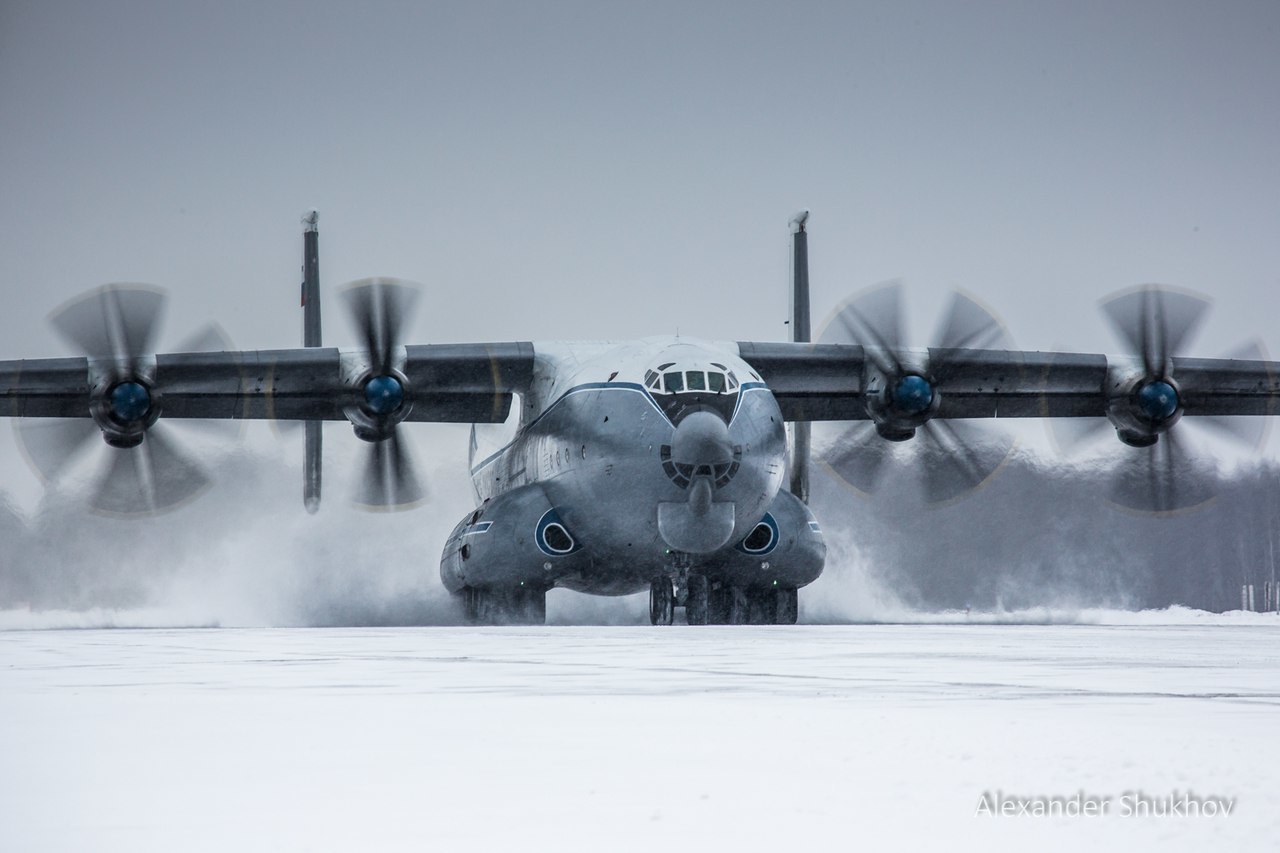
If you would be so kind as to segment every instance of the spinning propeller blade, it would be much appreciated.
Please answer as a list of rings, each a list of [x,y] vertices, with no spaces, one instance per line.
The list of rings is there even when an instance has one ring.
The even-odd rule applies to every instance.
[[[1114,504],[1137,511],[1154,514],[1174,513],[1202,505],[1214,497],[1213,491],[1202,477],[1195,475],[1204,469],[1197,465],[1177,436],[1171,431],[1150,447],[1133,450],[1133,456],[1121,462],[1114,473],[1115,477],[1109,497]]]
[[[900,365],[893,349],[901,345],[903,319],[902,314],[902,283],[891,282],[858,295],[843,304],[819,337],[820,342],[856,344],[871,348],[868,353],[878,368],[887,374],[900,372]]]
[[[1187,419],[1189,423],[1200,425],[1211,431],[1234,440],[1242,447],[1260,450],[1265,444],[1268,435],[1271,419],[1267,417],[1258,417],[1211,415]],[[1235,347],[1222,357],[1229,359],[1266,362],[1271,359],[1260,341],[1254,340]]]
[[[387,278],[370,278],[351,283],[344,288],[344,298],[370,359],[375,373],[384,373],[391,368],[394,348],[399,345],[404,322],[415,306],[419,290],[417,286],[403,280]]]
[[[923,472],[926,493],[931,503],[941,503],[956,499],[981,486],[999,469],[1012,451],[1013,439],[1003,431],[990,429],[962,420],[931,420],[921,427]]]
[[[144,285],[114,284],[101,287],[55,311],[49,322],[62,337],[96,363],[108,387],[120,383],[132,384],[140,397],[127,403],[139,407],[134,426],[143,431],[138,445],[129,448],[109,447],[103,451],[107,456],[89,505],[95,510],[120,515],[152,514],[172,508],[201,492],[210,482],[202,467],[163,435],[167,427],[144,418],[151,403],[149,393],[140,384],[143,367],[139,362],[152,351],[167,298],[163,292]],[[59,478],[96,433],[103,428],[95,419],[82,420],[34,419],[17,421],[17,436],[33,469],[48,483]],[[189,339],[182,351],[187,352],[230,348],[230,343],[220,329],[211,326]]]
[[[1198,463],[1180,434],[1182,423],[1196,424],[1248,446],[1259,447],[1266,437],[1267,419],[1254,417],[1200,416],[1150,426],[1153,445],[1125,450],[1126,457],[1116,465],[1109,498],[1119,506],[1141,512],[1158,514],[1188,510],[1213,498],[1204,465]],[[1155,285],[1145,285],[1102,300],[1100,309],[1128,351],[1141,360],[1143,374],[1139,383],[1178,382],[1171,360],[1181,353],[1202,323],[1209,307],[1208,299]],[[1106,432],[1107,418],[1068,418],[1049,420],[1050,431],[1062,451],[1069,453],[1084,447]],[[1267,356],[1256,341],[1238,348],[1226,358],[1265,361]]]
[[[1208,301],[1197,296],[1153,285],[1123,292],[1103,301],[1100,308],[1130,352],[1142,358],[1147,375],[1156,378],[1164,376],[1168,369],[1168,359],[1179,353],[1203,320],[1209,306]]]
[[[194,353],[225,352],[233,350],[234,346],[223,328],[215,322],[210,322],[181,340],[173,352],[178,353]]]
[[[426,493],[419,482],[408,450],[398,433],[385,440],[371,443],[367,450],[362,481],[358,491],[357,504],[371,510],[394,510],[411,508],[425,499]]]
[[[893,444],[882,439],[876,432],[874,425],[866,421],[856,421],[842,429],[841,435],[822,455],[822,460],[840,479],[860,492],[869,495],[875,492],[881,481],[883,470],[887,461],[893,454]]]
[[[176,507],[201,493],[211,483],[204,470],[164,438],[164,433],[152,430],[139,446],[128,449],[107,448],[109,461],[105,471],[99,479],[90,505],[93,509],[107,514],[127,516],[152,514]]]
[[[907,463],[889,463],[890,457],[899,455],[891,442],[882,439],[873,425],[862,421],[846,427],[824,453],[824,462],[844,481],[863,493],[874,493],[894,464],[907,464],[920,472],[918,478],[929,503],[948,502],[980,486],[997,470],[1012,450],[1014,440],[1002,431],[960,422],[928,420],[915,429],[921,440],[919,448],[910,454]],[[904,333],[902,283],[894,282],[856,296],[840,307],[819,338],[822,343],[859,344],[867,348],[867,356],[891,382],[910,373],[899,352]],[[1012,348],[1012,343],[1002,323],[987,309],[964,294],[954,293],[934,335],[940,346],[930,352],[926,372],[933,378],[919,393],[933,394],[932,382],[946,379],[954,350]],[[918,377],[912,380],[923,387],[927,384]]]
[[[151,347],[167,298],[163,292],[143,285],[131,284],[111,284],[94,290],[56,310],[50,318],[50,323],[75,349],[93,359],[113,359],[118,362],[137,358],[151,352]]]
[[[372,278],[351,283],[343,289],[344,299],[364,346],[370,368],[362,389],[364,401],[359,418],[370,428],[363,431],[357,426],[357,435],[371,441],[355,503],[368,509],[387,510],[407,509],[421,502],[427,495],[417,476],[408,449],[398,428],[407,406],[411,404],[401,375],[397,374],[395,360],[405,322],[416,303],[420,289],[415,285],[398,279]]]
[[[97,426],[90,420],[51,418],[24,418],[14,420],[15,434],[27,460],[35,472],[46,483],[53,483],[74,459],[99,433]]]

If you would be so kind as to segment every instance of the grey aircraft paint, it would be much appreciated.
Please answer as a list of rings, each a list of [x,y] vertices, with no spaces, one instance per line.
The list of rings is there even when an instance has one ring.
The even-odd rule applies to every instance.
[[[818,578],[826,550],[815,521],[798,499],[780,489],[786,467],[785,431],[779,406],[757,374],[736,353],[737,346],[678,339],[653,339],[614,346],[534,344],[539,381],[523,409],[527,419],[512,442],[472,466],[479,508],[460,523],[448,540],[441,566],[442,581],[449,590],[517,584],[543,588],[562,586],[592,594],[630,594],[646,588],[655,577],[669,573],[680,583],[688,572],[712,572],[711,583],[748,588],[798,588]],[[539,524],[552,508],[573,543],[560,550],[539,539]],[[768,513],[775,532],[758,548],[743,547]],[[692,384],[720,386],[718,391],[687,389]]]

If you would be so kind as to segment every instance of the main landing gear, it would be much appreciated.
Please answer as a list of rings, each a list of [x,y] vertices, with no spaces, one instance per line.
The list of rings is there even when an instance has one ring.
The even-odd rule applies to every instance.
[[[798,589],[778,586],[760,587],[739,587],[712,580],[701,574],[689,574],[680,589],[666,576],[652,580],[650,588],[650,620],[652,625],[669,625],[673,623],[675,607],[683,606],[687,625],[717,624],[750,624],[754,625],[795,624],[798,616]]]
[[[653,580],[650,587],[649,606],[650,620],[652,625],[669,625],[673,623],[676,601],[674,585],[670,578],[665,576]]]

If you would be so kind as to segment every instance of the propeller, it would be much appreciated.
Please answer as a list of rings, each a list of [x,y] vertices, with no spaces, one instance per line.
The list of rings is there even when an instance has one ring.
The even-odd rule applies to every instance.
[[[952,501],[982,484],[993,475],[1013,449],[1012,437],[962,420],[933,420],[957,355],[963,350],[1011,348],[1012,344],[1002,324],[984,307],[959,291],[954,294],[934,336],[939,345],[927,352],[903,350],[903,287],[895,281],[857,295],[838,308],[819,338],[820,343],[862,344],[870,369],[865,378],[865,399],[871,421],[851,423],[829,442],[822,459],[836,475],[862,493],[874,494],[897,467],[912,470],[929,503]],[[917,436],[920,442],[910,452],[899,449],[896,443]]]
[[[1175,374],[1172,359],[1183,351],[1205,318],[1210,303],[1204,297],[1155,285],[1146,285],[1106,298],[1099,308],[1135,362],[1134,366],[1112,365],[1108,377],[1109,400],[1106,418],[1050,418],[1049,429],[1060,449],[1069,454],[1080,450],[1104,435],[1110,425],[1124,444],[1137,448],[1117,465],[1108,497],[1119,506],[1142,512],[1158,514],[1189,510],[1213,498],[1206,466],[1197,460],[1185,441],[1172,430],[1181,420],[1185,390]],[[1198,415],[1188,421],[1246,446],[1260,447],[1266,436],[1267,418]],[[1260,343],[1250,342],[1226,354],[1225,358],[1264,362],[1268,358]]]
[[[210,482],[206,471],[172,438],[170,425],[157,423],[162,405],[155,383],[155,363],[149,357],[168,298],[162,291],[141,284],[112,284],[96,289],[52,313],[50,324],[70,345],[89,357],[90,405],[87,419],[39,418],[15,420],[17,439],[34,471],[46,482],[58,481],[100,433],[108,445],[88,505],[101,513],[124,516],[154,514],[173,508],[200,494]],[[184,341],[178,352],[226,351],[232,347],[221,329],[211,324]]]
[[[357,491],[356,503],[371,510],[395,510],[411,508],[426,498],[426,492],[419,480],[408,448],[397,427],[412,410],[412,397],[407,379],[396,364],[402,355],[400,344],[404,323],[416,304],[419,288],[411,283],[396,279],[372,278],[354,282],[343,288],[343,297],[363,345],[365,368],[355,381],[358,390],[355,403],[344,410],[358,437],[369,443],[360,486]]]

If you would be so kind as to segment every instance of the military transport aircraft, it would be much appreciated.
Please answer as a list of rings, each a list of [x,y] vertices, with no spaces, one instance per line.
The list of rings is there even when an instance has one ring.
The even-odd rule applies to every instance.
[[[29,459],[49,479],[97,432],[113,450],[90,502],[100,512],[130,514],[163,511],[197,494],[207,477],[164,433],[166,419],[272,419],[305,423],[304,504],[315,513],[321,493],[321,422],[346,420],[370,447],[361,502],[386,509],[412,506],[424,496],[398,431],[407,422],[472,423],[471,472],[478,502],[449,535],[440,564],[441,579],[475,623],[541,623],[550,587],[613,596],[649,589],[651,622],[669,625],[677,608],[689,623],[795,623],[798,591],[823,571],[825,547],[819,523],[807,505],[813,421],[851,422],[823,455],[825,465],[858,489],[872,492],[886,469],[887,447],[914,438],[931,451],[915,458],[931,500],[948,501],[983,483],[1007,457],[1009,445],[974,433],[976,419],[1035,417],[1113,429],[1140,456],[1137,474],[1117,483],[1116,502],[1161,513],[1200,501],[1176,476],[1183,466],[1171,430],[1186,416],[1233,430],[1247,416],[1271,415],[1280,400],[1277,366],[1255,351],[1223,360],[1179,356],[1207,304],[1196,296],[1154,287],[1133,289],[1104,303],[1104,312],[1133,353],[1128,356],[1013,351],[995,319],[974,301],[956,293],[934,348],[903,347],[900,288],[885,286],[844,303],[817,342],[810,342],[806,212],[792,220],[792,341],[723,343],[668,336],[621,343],[530,342],[404,345],[400,333],[416,290],[397,280],[368,279],[346,287],[342,294],[362,333],[363,347],[345,351],[321,346],[318,234],[314,212],[304,219],[304,348],[269,351],[228,351],[212,333],[171,354],[149,354],[163,296],[152,288],[108,285],[56,311],[51,323],[84,357],[0,361],[1,414],[15,418]],[[480,450],[494,426],[510,422],[511,434],[490,453]]]

